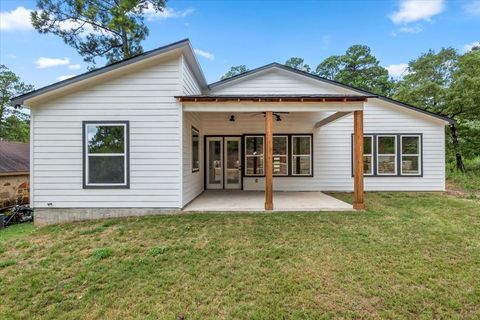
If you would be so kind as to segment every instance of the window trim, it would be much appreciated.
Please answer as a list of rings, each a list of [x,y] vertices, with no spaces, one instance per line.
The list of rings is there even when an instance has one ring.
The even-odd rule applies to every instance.
[[[417,134],[404,134],[400,135],[400,148],[399,152],[400,160],[399,158],[400,168],[400,174],[403,176],[422,176],[423,174],[423,153],[422,151],[423,143],[421,135]],[[417,137],[419,142],[418,149],[418,153],[416,154],[404,154],[403,151],[403,138],[406,137]],[[403,170],[403,158],[404,156],[408,156],[412,157],[414,156],[418,157],[418,173],[404,173]]]
[[[288,150],[287,165],[288,163],[288,175],[281,175],[273,174],[273,177],[277,178],[308,177],[314,177],[314,137],[313,133],[276,133],[272,136],[287,136],[288,138],[287,146]],[[292,160],[291,147],[292,141],[291,136],[309,136],[311,145],[311,175],[292,175],[292,166],[291,162]],[[243,174],[243,178],[258,178],[265,177],[265,174],[259,175],[248,175],[246,172],[246,137],[256,136],[260,136],[265,137],[265,133],[257,134],[243,134],[242,143],[244,144],[243,151]]]
[[[129,121],[121,120],[117,121],[109,120],[103,121],[82,121],[82,163],[83,175],[82,179],[83,185],[83,189],[130,189],[130,160]],[[124,173],[125,181],[121,184],[113,183],[115,184],[95,183],[88,183],[88,142],[87,127],[88,125],[120,126],[118,125],[124,126],[124,145],[125,149],[123,154],[101,154],[104,156],[124,155]]]
[[[364,133],[364,136],[372,136],[374,140],[373,149],[372,147],[373,155],[373,175],[368,174],[364,174],[364,177],[423,177],[423,133]],[[396,174],[377,174],[378,161],[377,144],[377,136],[396,136],[396,168],[397,166]],[[401,169],[401,159],[402,155],[400,150],[401,148],[401,136],[412,136],[419,137],[420,148],[419,169],[419,174],[410,174],[402,173],[400,167]],[[353,154],[354,146],[353,133],[351,136],[351,176],[354,177],[354,173],[353,169],[354,163]]]
[[[398,169],[398,135],[384,134],[378,134],[375,139],[376,147],[376,156],[375,154],[377,166],[376,167],[376,175],[381,176],[394,176],[398,175],[399,170]],[[394,156],[395,171],[393,173],[387,172],[389,173],[380,173],[378,164],[379,162],[379,157],[382,157],[381,156],[385,157],[389,157]],[[395,149],[394,153],[384,153],[380,154],[378,145],[379,145],[379,138],[383,138],[381,137],[393,137],[395,138],[394,145]]]
[[[192,125],[191,128],[190,135],[191,141],[191,163],[192,173],[200,172],[201,163],[200,162],[201,155],[200,154],[200,147],[201,149],[200,142],[201,138],[200,136],[200,132],[197,128]],[[193,158],[194,153],[193,148],[193,132],[196,132],[197,136],[198,134],[198,139],[197,144],[198,142],[197,154],[198,166],[199,167],[195,168],[194,163],[194,156]]]
[[[298,177],[305,177],[312,176],[313,174],[313,139],[312,135],[294,134],[293,133],[290,137],[291,142],[290,143],[292,146],[290,155],[292,166],[291,173],[290,171],[291,176]],[[310,144],[310,154],[302,154],[294,155],[293,150],[293,139],[297,137],[308,137],[310,141],[309,146]],[[293,160],[295,156],[298,157],[304,157],[308,156],[310,161],[309,162],[309,174],[294,174],[293,171]]]

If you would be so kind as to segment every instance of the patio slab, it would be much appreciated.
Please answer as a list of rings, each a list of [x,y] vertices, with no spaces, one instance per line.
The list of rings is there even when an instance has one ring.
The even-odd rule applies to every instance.
[[[201,212],[210,211],[237,211],[264,211],[264,192],[258,191],[222,190],[206,190],[185,207],[182,211],[197,211]],[[273,192],[274,211],[354,211],[352,205],[320,192]]]

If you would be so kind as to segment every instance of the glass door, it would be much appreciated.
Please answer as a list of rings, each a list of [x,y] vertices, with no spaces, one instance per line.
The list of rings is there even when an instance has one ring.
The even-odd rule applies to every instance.
[[[241,142],[241,137],[224,137],[225,167],[224,173],[225,177],[225,189],[241,189],[241,148],[240,146]]]
[[[206,150],[207,157],[206,161],[207,167],[207,189],[223,189],[223,141],[222,137],[207,137]]]

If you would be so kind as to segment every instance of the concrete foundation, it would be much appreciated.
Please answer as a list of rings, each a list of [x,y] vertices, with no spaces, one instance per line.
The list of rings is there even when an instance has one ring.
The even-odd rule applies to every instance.
[[[173,214],[180,213],[181,211],[175,208],[98,208],[35,208],[34,215],[34,222],[35,226],[42,226],[54,224],[58,224],[77,221],[93,220],[110,218],[144,216],[152,215]]]

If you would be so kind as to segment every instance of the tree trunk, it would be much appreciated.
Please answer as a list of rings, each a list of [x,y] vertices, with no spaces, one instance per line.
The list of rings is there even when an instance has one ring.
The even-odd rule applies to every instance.
[[[451,124],[450,127],[451,134],[453,147],[455,153],[456,163],[456,169],[462,172],[466,172],[466,169],[463,162],[462,156],[459,150],[459,145],[457,128],[455,124]]]
[[[127,35],[126,31],[124,27],[122,27],[122,48],[124,60],[125,59],[130,57],[130,54],[128,46],[128,42]]]

